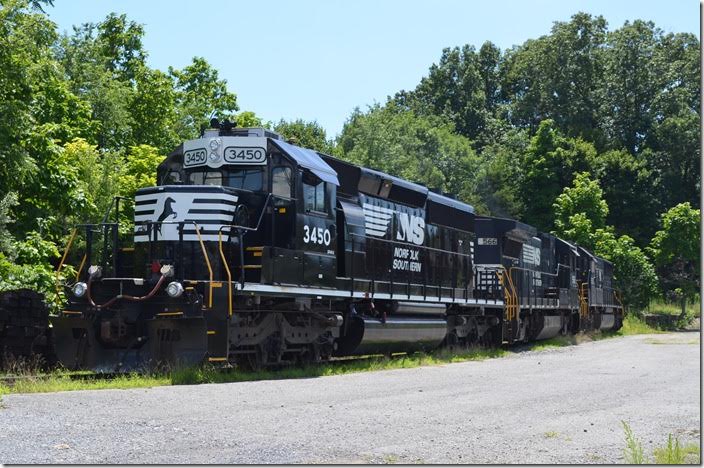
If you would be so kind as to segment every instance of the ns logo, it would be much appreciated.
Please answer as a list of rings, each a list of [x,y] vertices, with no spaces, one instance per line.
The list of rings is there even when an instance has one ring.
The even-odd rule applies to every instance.
[[[417,245],[422,245],[424,241],[425,229],[425,220],[421,217],[413,216],[406,213],[398,213],[399,228],[396,235],[396,239],[400,241],[411,242]]]

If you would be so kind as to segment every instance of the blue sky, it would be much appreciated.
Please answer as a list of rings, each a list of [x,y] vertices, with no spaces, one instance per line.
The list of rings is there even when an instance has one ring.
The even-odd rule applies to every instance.
[[[443,47],[470,44],[478,47],[488,39],[503,49],[548,33],[553,22],[567,20],[578,11],[604,15],[611,30],[619,27],[627,20],[648,19],[667,32],[690,32],[699,35],[699,3],[695,0],[648,1],[602,0],[467,1],[453,0],[313,0],[249,2],[241,1],[188,2],[175,0],[55,0],[55,6],[45,8],[62,33],[83,22],[100,22],[109,12],[126,13],[130,19],[144,24],[146,32],[144,40],[150,66],[164,70],[170,65],[179,68],[188,64],[193,56],[203,56],[227,79],[229,88],[237,94],[241,110],[252,110],[267,120],[304,118],[318,121],[332,138],[336,135],[353,109],[384,101],[398,90],[414,88],[433,62],[438,61]]]

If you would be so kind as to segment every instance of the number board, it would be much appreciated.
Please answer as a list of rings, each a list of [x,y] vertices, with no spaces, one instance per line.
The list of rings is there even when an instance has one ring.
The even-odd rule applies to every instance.
[[[224,158],[225,162],[234,164],[262,165],[266,163],[266,148],[249,146],[226,146],[224,152]]]
[[[207,152],[205,148],[200,148],[196,149],[188,150],[184,152],[184,166],[187,167],[198,166],[206,164],[207,160]]]

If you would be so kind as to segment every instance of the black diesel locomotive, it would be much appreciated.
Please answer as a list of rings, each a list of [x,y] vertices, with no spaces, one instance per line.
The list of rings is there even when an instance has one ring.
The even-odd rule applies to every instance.
[[[158,167],[158,186],[138,189],[134,202],[134,231],[126,242],[117,221],[79,227],[74,231],[63,259],[76,265],[75,283],[63,285],[67,304],[52,322],[58,359],[67,367],[109,371],[145,368],[162,363],[191,365],[205,361],[231,363],[250,368],[283,363],[312,362],[345,355],[406,352],[445,346],[493,345],[538,340],[589,329],[619,329],[624,312],[612,284],[612,265],[585,249],[517,221],[476,215],[473,207],[420,185],[290,144],[275,133],[261,128],[237,128],[214,121],[199,139],[184,142]]]

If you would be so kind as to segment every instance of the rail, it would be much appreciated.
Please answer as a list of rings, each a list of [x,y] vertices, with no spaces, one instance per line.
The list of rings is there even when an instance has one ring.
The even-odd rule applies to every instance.
[[[64,249],[64,253],[57,268],[56,272],[55,283],[55,287],[57,298],[57,300],[60,300],[61,294],[60,279],[60,275],[69,252],[73,242],[77,234],[78,228],[75,226],[71,233],[70,237],[66,246]]]
[[[580,307],[580,317],[584,318],[588,316],[589,312],[588,297],[588,289],[589,285],[586,281],[578,284]]]
[[[232,276],[228,261],[224,253],[223,247],[222,234],[223,230],[227,228],[231,234],[232,229],[237,229],[238,233],[240,252],[240,279],[242,287],[244,287],[245,278],[244,263],[243,237],[246,232],[254,231],[258,231],[262,221],[265,212],[272,197],[272,193],[269,193],[261,210],[256,226],[252,227],[239,225],[221,225],[218,231],[218,248],[228,279],[228,315],[232,316],[233,311],[232,300]]]

